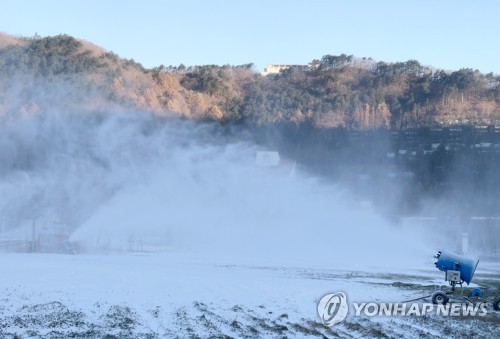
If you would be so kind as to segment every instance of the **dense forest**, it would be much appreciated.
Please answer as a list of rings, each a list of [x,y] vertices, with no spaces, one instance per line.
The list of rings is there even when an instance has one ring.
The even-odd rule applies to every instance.
[[[500,76],[491,73],[484,74],[472,69],[447,71],[424,66],[415,60],[392,63],[356,58],[350,55],[326,55],[303,66],[292,66],[277,73],[264,76],[257,72],[252,64],[242,65],[163,66],[147,69],[133,60],[126,60],[113,53],[67,35],[50,37],[14,38],[0,35],[0,115],[9,112],[32,112],[43,110],[45,101],[38,97],[36,88],[41,85],[45,88],[66,84],[50,95],[62,94],[60,99],[72,100],[90,109],[104,109],[104,103],[153,112],[161,116],[180,116],[190,119],[219,121],[225,123],[260,125],[283,122],[301,123],[320,128],[342,127],[353,130],[365,130],[377,128],[405,129],[428,126],[445,125],[484,124],[500,124]],[[22,102],[13,102],[6,94],[18,90],[17,97],[23,98]],[[92,102],[87,102],[85,98],[92,96]]]

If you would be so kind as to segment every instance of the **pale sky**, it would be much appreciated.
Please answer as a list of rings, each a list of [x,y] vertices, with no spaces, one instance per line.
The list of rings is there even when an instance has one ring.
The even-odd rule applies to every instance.
[[[259,71],[269,63],[306,64],[327,54],[351,54],[357,57],[370,57],[378,61],[394,62],[415,59],[426,65],[449,70],[457,70],[465,67],[500,74],[500,1],[494,0],[323,0],[286,1],[240,0],[123,0],[119,1],[105,0],[22,0],[10,1],[4,0],[0,8],[0,32],[15,35],[33,36],[36,32],[42,36],[55,35],[63,33],[95,43],[126,58],[132,58],[147,67],[178,65],[230,64],[234,65],[254,63]]]

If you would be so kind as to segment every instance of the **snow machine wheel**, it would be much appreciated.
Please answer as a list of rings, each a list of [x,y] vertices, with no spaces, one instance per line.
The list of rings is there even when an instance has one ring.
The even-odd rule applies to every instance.
[[[493,302],[493,306],[494,310],[499,311],[500,311],[500,297],[496,297]]]
[[[444,292],[440,291],[437,291],[433,293],[431,299],[433,304],[441,304],[445,305],[448,302],[449,298]]]
[[[481,290],[482,289],[477,288],[473,288],[475,289],[472,289],[470,293],[470,297],[474,297],[479,298],[483,296],[483,294]]]

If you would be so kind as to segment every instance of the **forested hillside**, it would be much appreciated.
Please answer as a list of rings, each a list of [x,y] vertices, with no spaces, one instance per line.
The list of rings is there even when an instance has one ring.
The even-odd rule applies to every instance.
[[[377,62],[370,59],[360,59],[343,54],[338,56],[326,55],[304,67],[291,67],[276,74],[264,76],[257,72],[252,64],[245,65],[163,66],[147,69],[133,60],[127,60],[90,43],[67,36],[16,38],[0,34],[0,114],[40,112],[57,102],[59,107],[64,103],[76,109],[103,111],[115,106],[135,110],[151,111],[160,116],[179,116],[191,119],[258,125],[281,122],[305,123],[310,126],[323,127],[341,127],[360,130],[379,128],[401,129],[437,125],[478,124],[500,124],[500,76],[491,73],[483,74],[472,69],[446,71],[424,66],[415,60],[393,63]]]

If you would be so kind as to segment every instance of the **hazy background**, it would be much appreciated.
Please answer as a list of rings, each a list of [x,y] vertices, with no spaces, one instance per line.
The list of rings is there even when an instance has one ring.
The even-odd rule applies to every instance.
[[[277,171],[256,165],[256,152],[270,149],[261,143],[257,145],[251,132],[240,128],[193,122],[179,119],[162,119],[149,114],[102,105],[97,94],[95,108],[87,98],[86,105],[75,107],[74,100],[64,99],[68,92],[79,91],[62,82],[33,92],[47,97],[46,108],[35,114],[6,114],[0,118],[1,169],[0,174],[0,212],[3,230],[8,231],[23,226],[29,233],[34,222],[37,228],[60,226],[69,235],[72,242],[79,243],[82,251],[148,250],[179,251],[204,255],[211,254],[222,258],[274,262],[313,262],[376,263],[384,259],[395,260],[393,252],[421,254],[425,251],[415,236],[418,232],[395,225],[350,191],[348,184],[311,175],[300,164]]]

